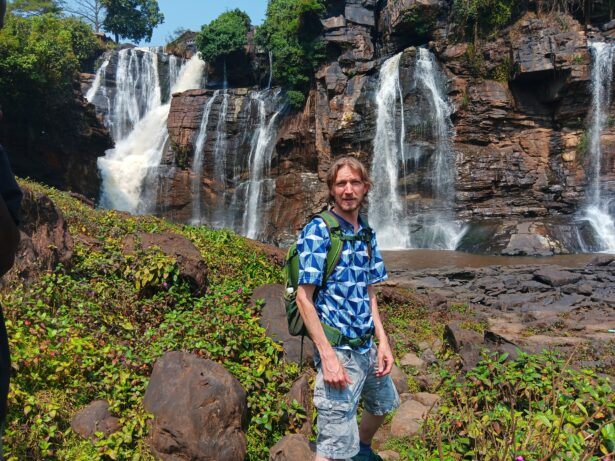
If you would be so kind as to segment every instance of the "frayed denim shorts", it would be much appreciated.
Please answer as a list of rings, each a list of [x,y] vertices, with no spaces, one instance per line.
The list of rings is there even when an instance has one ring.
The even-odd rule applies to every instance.
[[[374,415],[384,415],[391,412],[400,405],[400,399],[390,375],[376,378],[377,352],[375,344],[370,350],[362,354],[351,350],[341,349],[335,349],[336,354],[353,383],[342,389],[333,388],[324,382],[320,359],[316,352],[315,361],[318,372],[314,392],[314,404],[318,412],[317,423],[318,428],[317,443],[317,455],[328,458],[341,459],[351,458],[359,452],[359,433],[356,417],[359,402],[362,398],[364,410]]]

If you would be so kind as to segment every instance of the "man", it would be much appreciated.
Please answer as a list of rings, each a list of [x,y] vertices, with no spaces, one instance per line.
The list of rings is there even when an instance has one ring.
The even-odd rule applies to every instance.
[[[387,414],[399,406],[399,397],[389,374],[393,365],[393,356],[379,314],[373,284],[383,281],[387,276],[374,233],[363,239],[344,238],[341,258],[336,268],[313,300],[316,289],[322,285],[327,251],[330,245],[330,234],[322,218],[315,217],[304,228],[297,242],[299,257],[299,282],[297,302],[301,315],[317,350],[315,360],[318,371],[314,393],[314,404],[318,411],[317,461],[340,460],[350,458],[355,461],[376,461],[381,459],[371,448],[372,439]],[[366,169],[359,161],[351,157],[343,157],[335,162],[328,173],[327,182],[333,206],[331,210],[339,220],[344,236],[353,237],[369,231],[359,214],[371,185]],[[332,327],[343,335],[341,345],[332,347],[324,331]],[[359,429],[356,419],[358,404],[362,397],[364,406]],[[373,336],[377,339],[377,348],[374,343]]]
[[[17,228],[18,220],[18,215],[22,194],[11,171],[7,156],[0,144],[0,278],[12,267],[20,236]],[[7,401],[11,368],[8,339],[1,306],[0,307],[0,460],[3,460],[2,440],[7,409]],[[0,106],[0,122],[2,119],[2,110]]]

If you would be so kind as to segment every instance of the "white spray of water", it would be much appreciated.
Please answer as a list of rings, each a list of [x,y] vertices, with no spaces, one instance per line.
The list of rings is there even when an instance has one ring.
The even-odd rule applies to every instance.
[[[102,177],[102,187],[101,206],[135,213],[139,211],[143,185],[144,180],[150,168],[157,167],[160,163],[164,148],[168,140],[167,121],[171,103],[151,108],[142,119],[137,122],[134,128],[126,138],[118,141],[115,148],[107,151],[105,157],[98,158],[98,164]],[[181,71],[176,85],[172,88],[172,92],[180,92],[199,87],[205,63],[199,58],[194,56],[184,67]]]
[[[254,98],[258,105],[258,126],[252,139],[250,155],[248,160],[250,176],[247,187],[245,206],[243,217],[243,231],[246,236],[254,239],[258,237],[261,230],[260,224],[263,208],[261,201],[262,191],[265,185],[271,164],[271,158],[276,137],[276,121],[281,111],[281,107],[266,121],[266,110],[265,99],[270,93],[266,91],[254,94]],[[278,92],[272,96],[274,100],[277,96]]]
[[[86,94],[85,97],[88,102],[92,102],[95,96],[98,92],[101,86],[101,81],[102,83],[107,68],[109,64],[109,58],[107,58],[96,72],[95,79],[92,85]]]
[[[589,181],[588,194],[588,203],[584,211],[583,219],[589,222],[597,238],[601,251],[615,253],[615,221],[609,210],[613,198],[603,197],[601,181],[602,155],[601,136],[608,120],[608,113],[611,100],[611,91],[612,85],[614,52],[613,45],[602,42],[595,42],[590,44],[593,60],[591,79],[592,85],[592,123],[589,131],[590,135],[589,144],[590,164],[588,172]]]

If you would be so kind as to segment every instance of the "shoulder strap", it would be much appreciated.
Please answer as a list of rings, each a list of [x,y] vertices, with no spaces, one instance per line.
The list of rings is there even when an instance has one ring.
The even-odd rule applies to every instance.
[[[325,286],[326,282],[337,266],[341,257],[343,242],[341,235],[340,223],[333,213],[328,210],[326,210],[314,216],[320,217],[325,223],[329,231],[331,243],[330,247],[327,253],[325,271],[322,284],[323,288]]]

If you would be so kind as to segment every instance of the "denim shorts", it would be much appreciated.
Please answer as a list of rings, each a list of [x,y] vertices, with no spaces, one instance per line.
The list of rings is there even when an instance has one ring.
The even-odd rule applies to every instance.
[[[334,388],[324,383],[320,360],[316,352],[315,361],[318,371],[314,392],[314,404],[318,412],[317,423],[318,428],[317,443],[317,455],[328,458],[341,459],[351,458],[359,452],[359,433],[356,417],[359,401],[362,397],[364,410],[375,415],[383,415],[391,412],[400,405],[400,399],[390,375],[379,378],[375,376],[377,361],[377,352],[375,344],[370,350],[362,354],[351,350],[341,349],[335,349],[336,354],[353,383],[342,389]]]

